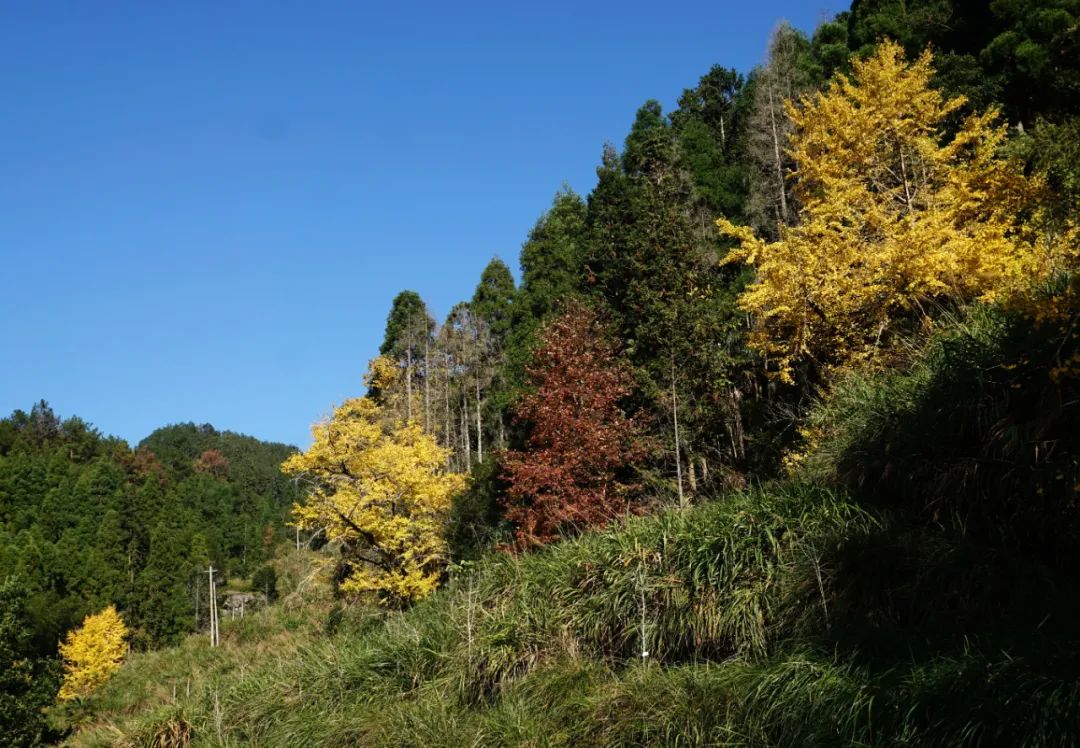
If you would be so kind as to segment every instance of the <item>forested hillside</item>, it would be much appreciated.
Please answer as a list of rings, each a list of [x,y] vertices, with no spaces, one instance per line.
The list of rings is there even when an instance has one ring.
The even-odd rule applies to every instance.
[[[483,269],[473,295],[436,321],[418,291],[399,292],[360,392],[315,426],[306,452],[192,425],[162,428],[133,450],[41,405],[0,422],[1,561],[15,573],[0,594],[9,608],[24,604],[42,645],[113,602],[128,621],[136,648],[177,643],[167,650],[134,654],[100,690],[48,710],[51,723],[73,745],[601,745],[605,746],[1072,745],[1080,728],[1080,543],[1080,4],[1075,0],[860,0],[809,35],[780,23],[758,68],[745,72],[716,65],[680,94],[674,111],[645,101],[621,146],[603,145],[591,193],[558,190],[521,245],[520,282],[498,257]],[[195,627],[198,571],[210,562],[243,578],[268,561],[285,582],[283,603],[224,626],[222,647],[179,635]],[[28,746],[39,739],[45,679],[13,672],[7,718]],[[286,520],[328,543],[316,552],[273,542]],[[27,648],[9,614],[9,660],[49,669],[17,654]]]
[[[454,503],[450,541],[461,558],[515,532],[523,505],[540,503],[539,475],[524,476],[522,460],[543,460],[545,404],[524,396],[537,387],[563,387],[586,417],[568,428],[567,411],[547,417],[582,436],[588,435],[587,388],[606,389],[617,412],[648,434],[648,450],[581,441],[562,450],[595,454],[612,448],[633,464],[638,499],[675,494],[681,502],[777,475],[806,442],[803,417],[845,372],[901,367],[930,331],[976,302],[1022,300],[1033,287],[1071,271],[1080,188],[1078,8],[1070,2],[859,2],[808,36],[782,23],[769,41],[765,63],[746,74],[717,64],[682,94],[669,114],[654,100],[641,106],[621,149],[604,145],[593,191],[585,197],[560,189],[521,246],[521,285],[498,257],[483,270],[472,298],[455,306],[440,324],[415,290],[402,291],[394,301],[372,376],[392,370],[398,378],[369,390],[373,400],[395,417],[418,423],[449,454],[448,467],[472,475],[470,491]],[[581,336],[602,340],[597,356],[628,375],[613,395],[612,380],[582,376],[589,363],[551,348],[594,345]],[[890,60],[861,76],[852,72],[887,39]],[[583,326],[572,320],[544,327],[569,308],[596,318]],[[561,325],[578,326],[579,340],[549,339]]]
[[[18,411],[0,421],[0,569],[4,569],[4,615],[10,615],[11,637],[20,640],[15,656],[51,658],[65,633],[111,602],[122,612],[131,630],[130,645],[139,649],[171,643],[206,622],[207,566],[212,562],[225,576],[248,577],[267,560],[276,538],[280,538],[292,504],[300,495],[294,483],[281,474],[278,466],[295,448],[188,423],[158,429],[133,450],[122,440],[104,436],[78,417],[60,418],[42,401],[28,412]]]
[[[158,429],[133,450],[122,440],[106,437],[77,417],[61,419],[43,401],[27,412],[19,411],[0,421],[0,566],[17,579],[27,599],[28,615],[41,651],[51,653],[64,632],[107,603],[117,604],[134,630],[133,643],[142,648],[171,642],[196,627],[195,607],[199,590],[206,594],[205,568],[211,561],[226,575],[247,577],[266,560],[276,537],[280,538],[299,489],[279,471],[279,465],[295,448],[216,429],[209,425],[182,424]]]

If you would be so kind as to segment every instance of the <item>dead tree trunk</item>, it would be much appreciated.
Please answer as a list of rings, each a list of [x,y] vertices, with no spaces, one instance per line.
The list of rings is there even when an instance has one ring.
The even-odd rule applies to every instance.
[[[478,375],[475,382],[476,398],[476,415],[477,437],[477,447],[478,463],[483,463],[482,426],[482,410],[481,391],[479,377]]]
[[[769,112],[773,142],[779,200],[781,224],[785,226],[788,222],[788,212],[781,154],[780,138],[776,121],[775,104],[772,84],[768,88]]]

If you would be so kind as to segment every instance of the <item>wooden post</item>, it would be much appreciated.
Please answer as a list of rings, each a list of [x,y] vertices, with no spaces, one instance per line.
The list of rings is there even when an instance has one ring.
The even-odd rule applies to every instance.
[[[209,603],[210,627],[210,634],[211,646],[215,647],[219,645],[219,626],[216,593],[216,584],[214,578],[215,571],[211,564],[208,568],[210,600]]]

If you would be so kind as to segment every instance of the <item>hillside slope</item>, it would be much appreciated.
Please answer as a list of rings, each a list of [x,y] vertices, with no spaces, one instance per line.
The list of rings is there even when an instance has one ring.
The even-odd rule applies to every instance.
[[[295,448],[191,423],[159,429],[133,450],[122,440],[105,436],[77,417],[60,419],[44,401],[27,412],[17,411],[0,422],[0,576],[15,579],[26,604],[37,651],[48,656],[55,654],[57,641],[85,617],[111,603],[118,605],[133,630],[133,645],[140,648],[176,641],[205,618],[206,566],[211,560],[226,576],[248,577],[260,566],[301,492],[277,467]]]
[[[244,621],[226,621],[223,648],[212,652],[203,638],[191,638],[175,649],[134,656],[112,683],[81,708],[85,727],[70,738],[69,745],[446,745],[787,745],[1067,745],[1080,726],[1080,642],[1075,633],[1080,597],[1072,542],[1077,475],[1077,379],[1050,375],[1077,347],[1067,329],[989,310],[978,310],[936,337],[907,372],[850,379],[817,408],[806,465],[790,480],[716,498],[690,510],[642,518],[523,556],[492,555],[454,570],[450,582],[432,597],[401,614],[342,608],[323,592],[312,592],[313,569],[331,564],[330,557],[289,551],[279,559],[288,590],[306,578],[305,592]],[[1054,449],[1030,450],[1032,433]],[[963,432],[965,449],[946,447]]]
[[[862,570],[846,566],[880,544],[887,527],[834,493],[789,486],[724,499],[689,512],[646,519],[526,558],[491,558],[412,611],[375,622],[359,614],[331,616],[327,603],[278,607],[243,621],[226,621],[222,650],[209,650],[204,638],[192,638],[173,650],[137,655],[90,705],[97,726],[75,735],[70,745],[184,745],[188,735],[195,745],[712,745],[962,744],[1066,745],[1067,725],[1080,726],[1080,688],[1057,621],[1030,629],[1034,636],[1008,639],[1002,619],[980,625],[967,616],[963,632],[923,640],[906,622],[883,620],[913,582],[895,570],[875,609],[856,607],[859,584],[881,579],[882,565]],[[956,577],[991,573],[978,557],[906,572],[948,571],[950,579],[922,579],[922,595],[904,601],[912,618],[935,617],[944,598],[960,595]],[[1074,615],[1076,597],[1053,604],[1033,592],[1027,618]],[[940,533],[916,534],[923,547],[943,543]]]

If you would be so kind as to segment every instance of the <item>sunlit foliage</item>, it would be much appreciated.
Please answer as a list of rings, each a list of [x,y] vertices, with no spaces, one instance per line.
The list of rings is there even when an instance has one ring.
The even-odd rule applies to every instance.
[[[881,358],[901,332],[932,318],[935,307],[975,300],[989,301],[1005,297],[1051,271],[1053,257],[1047,239],[1022,221],[1041,193],[1041,181],[1025,177],[1019,164],[998,155],[1007,133],[993,110],[967,117],[952,138],[942,136],[946,120],[964,104],[961,98],[947,99],[930,86],[933,70],[930,52],[909,63],[898,45],[886,41],[870,59],[854,62],[853,77],[837,76],[826,91],[786,106],[797,130],[792,137],[795,190],[804,211],[797,226],[782,228],[780,239],[770,244],[726,220],[717,221],[721,231],[740,242],[726,260],[756,265],[757,279],[741,297],[742,308],[757,315],[757,326],[750,343],[768,357],[782,380],[791,381],[797,364],[828,368]]]
[[[126,639],[128,632],[126,625],[114,606],[110,605],[99,613],[87,616],[79,629],[70,632],[58,649],[64,662],[64,679],[59,692],[59,699],[67,701],[86,697],[102,685],[120,668],[128,649]]]
[[[329,539],[343,542],[347,574],[340,587],[344,592],[373,596],[386,605],[397,606],[426,596],[436,588],[448,558],[444,529],[452,495],[465,488],[465,476],[444,471],[448,452],[414,422],[387,422],[381,407],[368,397],[350,399],[337,408],[330,420],[313,427],[314,442],[307,452],[290,457],[283,465],[284,472],[306,476],[313,483],[307,503],[295,506],[295,516],[302,527],[325,530]]]

